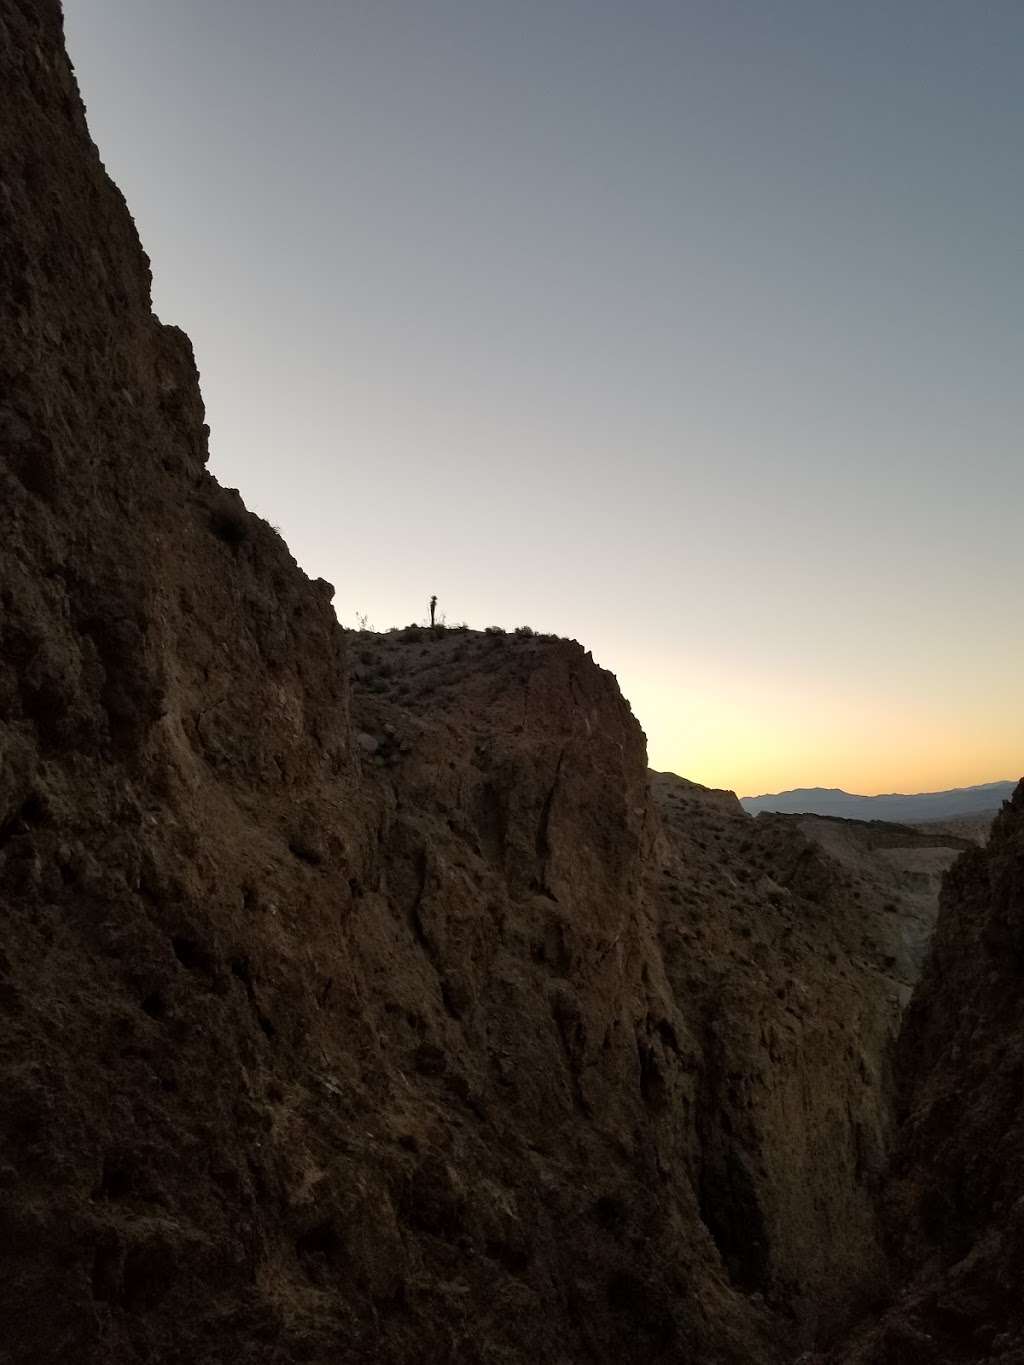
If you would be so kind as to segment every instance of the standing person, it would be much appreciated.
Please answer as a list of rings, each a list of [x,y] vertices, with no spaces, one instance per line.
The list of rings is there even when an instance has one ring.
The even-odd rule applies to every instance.
[[[430,609],[430,622],[432,628],[435,624],[435,612],[437,600],[436,594],[431,596],[429,605]]]

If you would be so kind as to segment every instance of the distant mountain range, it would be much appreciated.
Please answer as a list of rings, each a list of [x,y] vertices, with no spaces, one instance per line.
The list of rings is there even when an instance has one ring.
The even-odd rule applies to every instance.
[[[874,796],[856,795],[837,788],[808,788],[741,798],[741,804],[748,813],[773,812],[792,814],[806,813],[862,820],[882,820],[900,823],[915,823],[932,820],[945,820],[997,811],[1003,801],[1010,797],[1017,783],[1010,781],[999,781],[965,788],[915,794],[886,794]]]

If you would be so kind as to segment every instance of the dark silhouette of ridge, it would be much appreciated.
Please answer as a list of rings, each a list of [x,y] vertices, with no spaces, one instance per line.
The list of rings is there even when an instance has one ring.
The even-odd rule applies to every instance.
[[[1012,793],[1015,783],[1008,781],[997,781],[963,788],[913,794],[891,793],[867,796],[847,792],[839,788],[812,787],[794,789],[778,793],[741,798],[741,806],[750,814],[769,812],[791,814],[806,814],[864,820],[881,820],[910,823],[996,813]]]

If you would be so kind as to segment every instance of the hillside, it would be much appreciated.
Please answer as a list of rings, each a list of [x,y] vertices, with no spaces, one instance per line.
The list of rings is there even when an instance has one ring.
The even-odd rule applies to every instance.
[[[943,877],[964,850],[972,847],[975,840],[926,825],[916,829],[881,821],[861,822],[830,817],[765,815],[761,819],[777,826],[793,820],[801,832],[841,868],[852,884],[852,892],[877,943],[885,944],[902,980],[913,985],[919,975],[935,925]]]
[[[903,824],[949,821],[962,818],[994,815],[1012,794],[1015,784],[1009,780],[938,792],[920,793],[915,795],[889,794],[874,796],[860,796],[835,788],[813,788],[797,789],[769,795],[742,798],[741,805],[750,815],[766,812],[792,814],[808,814],[866,821],[879,820]]]

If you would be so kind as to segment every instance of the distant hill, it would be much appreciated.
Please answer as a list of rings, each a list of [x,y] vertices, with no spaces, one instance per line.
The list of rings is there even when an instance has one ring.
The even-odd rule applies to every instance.
[[[995,812],[1012,793],[1015,783],[1009,780],[938,792],[868,796],[853,794],[837,788],[808,788],[742,798],[741,805],[748,813],[775,812],[789,814],[812,814],[862,820],[882,820],[903,823],[946,820]]]

